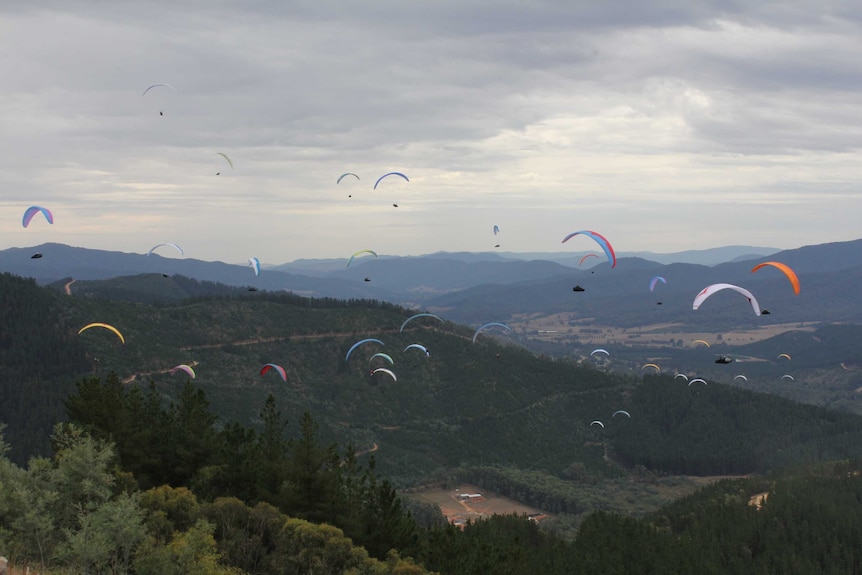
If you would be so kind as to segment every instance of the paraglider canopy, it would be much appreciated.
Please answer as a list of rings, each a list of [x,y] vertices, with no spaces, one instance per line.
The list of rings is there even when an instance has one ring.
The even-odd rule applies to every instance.
[[[603,250],[611,264],[612,269],[616,264],[615,251],[607,239],[599,233],[589,230],[582,230],[571,233],[564,237],[561,243],[564,243],[576,235],[586,235],[596,241]]]
[[[109,324],[96,322],[88,324],[81,328],[78,332],[79,335],[85,331],[91,328],[96,327],[100,327],[112,331],[120,340],[124,345],[125,340],[122,334],[119,330]]]
[[[798,278],[795,272],[788,266],[780,262],[772,261],[767,261],[755,266],[751,271],[753,273],[766,266],[771,266],[777,268],[785,274],[791,284],[794,294],[799,295],[800,291],[800,286]]]
[[[37,214],[41,212],[50,225],[54,223],[53,218],[51,211],[46,208],[39,206],[31,206],[25,210],[22,223],[24,228],[27,228],[33,217]]]
[[[404,328],[406,327],[408,323],[415,319],[423,317],[430,317],[442,322],[442,318],[437,315],[430,313],[418,313],[411,316],[404,321],[400,327],[399,332],[403,332]]]
[[[502,323],[496,322],[491,322],[483,325],[478,328],[474,333],[472,340],[473,343],[475,343],[478,336],[481,332],[489,328],[494,327],[499,327],[503,329],[508,333],[512,331],[510,327]]]
[[[228,163],[232,170],[234,167],[232,161],[226,154],[217,151],[216,155],[219,155],[223,157]]]
[[[152,85],[145,89],[143,92],[142,96],[144,96],[151,90],[157,87],[166,87],[173,91],[174,93],[178,93],[178,91],[172,85],[165,83],[158,83],[153,85]]]
[[[180,255],[185,255],[181,247],[174,243],[161,243],[152,247],[147,254],[147,256],[151,255],[157,248],[164,246],[168,246],[172,247],[180,253]]]
[[[716,283],[708,286],[699,292],[695,298],[693,304],[692,309],[697,310],[704,301],[716,292],[726,289],[730,289],[743,295],[749,302],[756,316],[761,314],[759,304],[752,293],[745,289],[735,285],[724,283]]]
[[[261,368],[260,373],[261,376],[267,373],[268,371],[273,370],[277,372],[282,379],[286,382],[286,373],[283,367],[279,365],[272,363],[267,363]]]
[[[379,177],[375,183],[373,187],[375,190],[381,181],[389,176],[398,176],[402,178],[409,183],[408,177],[402,173],[398,172],[389,172]]]
[[[346,354],[345,359],[347,361],[354,350],[359,346],[366,343],[377,343],[381,345],[385,345],[381,340],[373,338],[367,338],[359,341],[355,343],[351,346]]]
[[[347,172],[349,173],[345,173],[341,174],[337,180],[337,184],[341,182],[346,176],[352,176],[356,178],[358,180],[360,180],[359,176],[354,173],[351,173]]]
[[[255,275],[259,277],[260,271],[260,263],[259,259],[255,257],[251,257],[250,259],[249,257],[249,264],[253,269]]]
[[[369,249],[360,250],[352,254],[349,258],[347,262],[346,267],[350,267],[351,264],[358,255],[365,254],[369,254],[377,258],[378,254],[374,251]]]
[[[650,291],[652,292],[659,281],[664,284],[668,283],[664,280],[666,279],[660,276],[655,276],[650,280],[649,287]]]
[[[386,368],[378,368],[371,371],[372,376],[378,373],[384,373],[390,376],[393,380],[397,382],[397,378],[395,374],[390,370]]]
[[[171,375],[175,374],[178,371],[183,371],[188,374],[191,379],[195,379],[196,375],[193,369],[189,366],[185,364],[181,364],[176,366],[170,370]]]
[[[586,259],[590,257],[594,257],[596,258],[600,257],[596,254],[591,252],[583,256],[579,261],[579,266],[581,266]]]

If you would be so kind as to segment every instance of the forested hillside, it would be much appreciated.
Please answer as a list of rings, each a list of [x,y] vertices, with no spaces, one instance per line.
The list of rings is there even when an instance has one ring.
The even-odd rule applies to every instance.
[[[77,326],[69,317],[65,303],[51,291],[37,287],[34,281],[3,273],[0,277],[0,313],[3,319],[0,333],[0,421],[8,425],[7,436],[12,446],[11,457],[21,463],[31,454],[48,454],[50,447],[48,439],[53,424],[64,417],[63,401],[73,391],[75,380],[89,371],[92,362],[87,359],[85,345],[74,332]]]

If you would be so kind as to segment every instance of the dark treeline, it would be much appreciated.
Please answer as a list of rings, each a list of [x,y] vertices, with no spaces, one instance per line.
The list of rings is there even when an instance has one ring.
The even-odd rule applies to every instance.
[[[628,466],[642,465],[650,469],[676,474],[709,475],[741,474],[777,470],[802,461],[813,461],[862,456],[862,429],[859,416],[837,412],[768,395],[717,384],[704,385],[699,382],[690,386],[666,376],[649,376],[633,393],[630,407],[633,417],[619,425],[608,428],[608,435],[616,455]]]
[[[836,464],[829,472],[796,475],[770,480],[759,479],[725,480],[668,506],[644,522],[604,513],[595,513],[583,523],[576,545],[585,568],[604,573],[655,573],[750,574],[769,573],[798,574],[813,573],[836,574],[859,573],[862,568],[862,479],[859,475],[860,461]]]
[[[574,542],[560,539],[524,517],[498,516],[466,525],[463,531],[451,525],[420,527],[388,482],[378,476],[373,461],[359,465],[351,449],[320,443],[315,421],[307,414],[291,427],[270,397],[261,409],[262,428],[259,432],[236,424],[221,425],[209,410],[205,393],[188,383],[176,401],[164,406],[154,389],[125,388],[113,377],[83,379],[67,402],[71,422],[55,430],[53,461],[32,461],[28,471],[18,469],[4,458],[5,442],[0,445],[0,481],[12,488],[0,491],[0,529],[6,551],[17,563],[95,573],[222,573],[243,574],[329,572],[422,574],[428,570],[444,574],[701,573],[851,573],[860,570],[862,558],[862,462],[852,461],[799,470],[768,478],[721,481],[642,520],[601,512],[586,518]]]
[[[337,526],[357,544],[365,547],[372,556],[383,559],[390,548],[411,551],[418,538],[417,524],[402,510],[401,503],[390,483],[376,476],[373,459],[366,467],[357,463],[350,445],[342,455],[335,445],[321,445],[317,424],[307,412],[299,423],[299,436],[290,440],[284,439],[287,424],[270,395],[260,414],[264,428],[259,432],[236,423],[219,427],[203,391],[187,383],[177,401],[164,408],[154,387],[146,391],[138,387],[125,388],[114,374],[104,380],[89,378],[78,383],[78,392],[66,401],[70,420],[86,429],[97,439],[110,441],[115,444],[120,466],[134,477],[140,490],[165,485],[190,488],[201,499],[214,500],[220,497],[235,497],[251,505],[266,503],[293,517]]]
[[[35,281],[4,273],[0,277],[0,315],[3,319],[0,335],[0,420],[8,425],[8,439],[11,445],[10,459],[22,464],[30,455],[45,455],[51,452],[49,438],[53,424],[64,417],[63,401],[74,388],[74,380],[89,370],[90,364],[83,346],[72,330],[80,326],[70,325],[59,299],[54,292],[37,287]]]

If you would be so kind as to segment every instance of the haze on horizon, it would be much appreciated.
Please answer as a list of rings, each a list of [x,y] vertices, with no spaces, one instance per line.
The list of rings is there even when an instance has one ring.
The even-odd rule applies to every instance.
[[[251,255],[275,264],[302,258],[345,257],[362,248],[396,256],[458,251],[581,252],[597,248],[586,238],[559,244],[564,235],[584,228],[601,232],[619,252],[649,251],[664,253],[739,244],[783,248],[859,238],[862,118],[862,7],[848,2],[661,2],[449,1],[421,4],[371,0],[360,4],[213,1],[182,6],[163,1],[98,3],[70,0],[0,7],[2,98],[0,166],[0,239],[4,248],[56,242],[82,247],[145,253],[156,243],[177,242],[190,258],[244,263]],[[20,217],[29,205],[47,206],[55,215],[53,226],[38,217],[24,230]],[[388,171],[404,172],[411,181],[388,177],[373,191],[375,180]],[[169,82],[178,92],[162,88],[144,89]],[[345,171],[359,175],[337,183]]]

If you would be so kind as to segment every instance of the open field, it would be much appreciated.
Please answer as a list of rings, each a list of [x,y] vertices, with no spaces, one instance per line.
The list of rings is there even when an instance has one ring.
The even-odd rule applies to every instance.
[[[770,324],[751,329],[718,333],[690,331],[681,323],[660,323],[629,328],[623,328],[606,325],[596,325],[591,318],[583,318],[574,313],[561,313],[550,315],[533,314],[517,316],[509,321],[508,325],[517,333],[536,339],[547,341],[568,342],[577,342],[590,345],[626,344],[632,346],[667,346],[671,342],[681,340],[685,346],[692,346],[694,341],[699,339],[716,344],[719,334],[723,343],[730,345],[741,345],[764,340],[789,331],[813,331],[819,326],[818,322]]]
[[[498,495],[470,484],[461,484],[457,487],[452,489],[431,489],[413,493],[408,496],[420,501],[437,505],[445,517],[453,524],[459,525],[465,522],[497,514],[508,514],[545,515],[542,511]],[[459,499],[460,494],[482,494],[481,499],[468,501]]]

